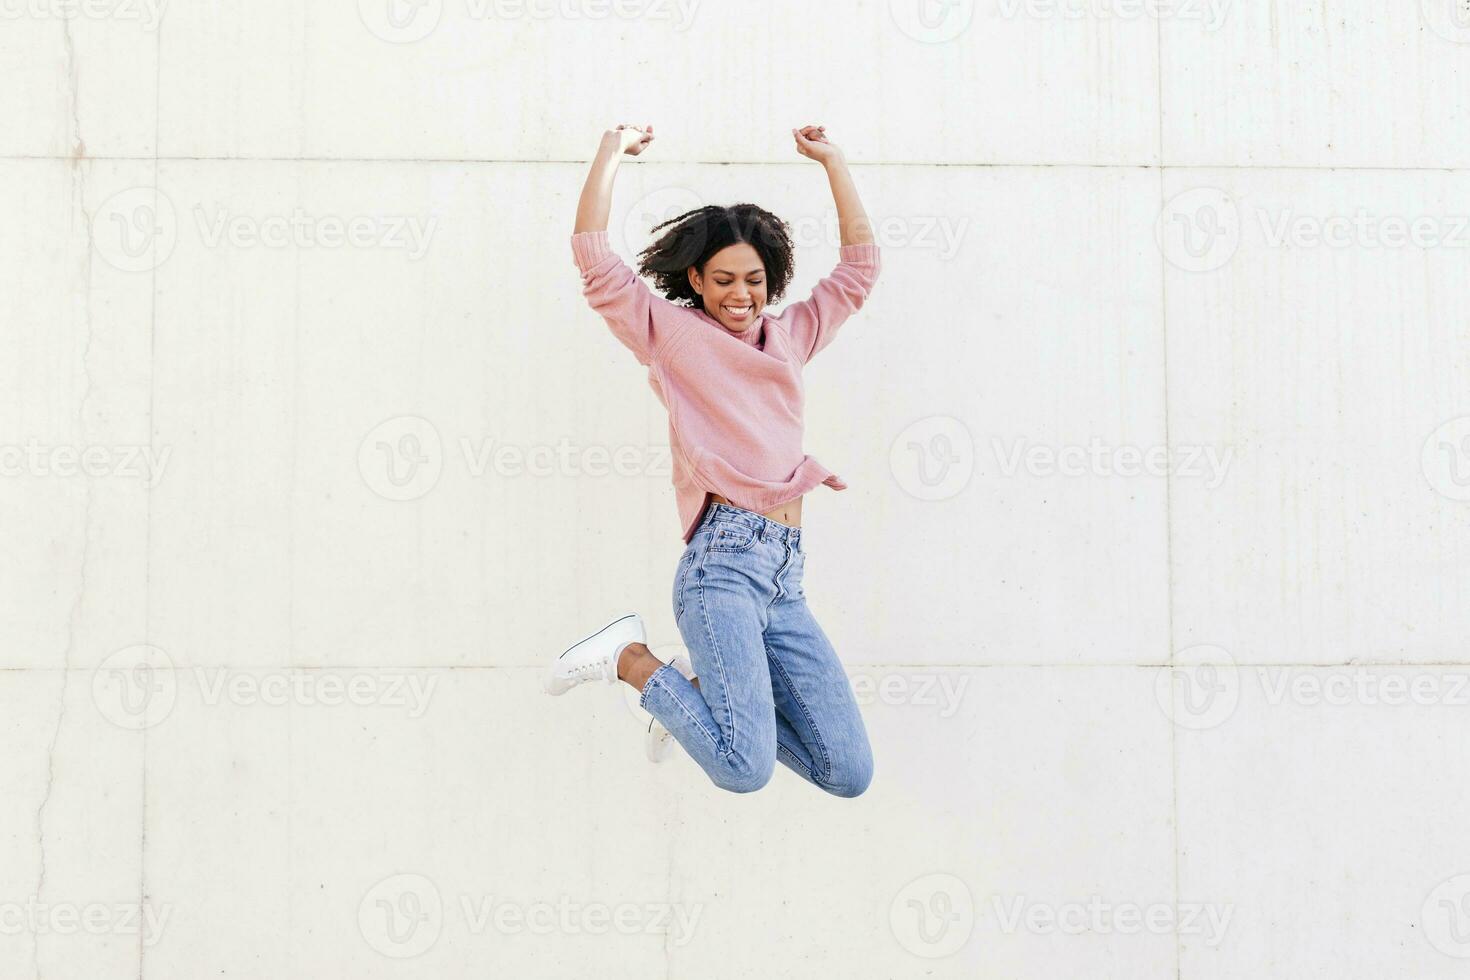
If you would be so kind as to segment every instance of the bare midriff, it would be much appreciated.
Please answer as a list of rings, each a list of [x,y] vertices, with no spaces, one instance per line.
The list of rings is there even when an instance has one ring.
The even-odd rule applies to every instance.
[[[760,515],[773,521],[795,527],[800,527],[802,497],[798,497]],[[739,507],[719,494],[710,492],[709,496],[711,501],[734,507]]]

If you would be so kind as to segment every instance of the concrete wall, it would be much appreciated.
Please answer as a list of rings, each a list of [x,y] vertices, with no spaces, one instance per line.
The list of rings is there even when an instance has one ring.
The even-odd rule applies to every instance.
[[[1470,952],[1467,730],[1470,543],[1470,12],[1452,2],[968,2],[509,4],[488,0],[187,2],[16,0],[0,22],[0,447],[0,732],[0,973],[7,977],[1156,977],[1460,977]],[[758,795],[721,792],[684,756],[646,763],[632,688],[539,695],[541,664],[615,613],[641,611],[659,653],[678,649],[668,591],[680,547],[660,408],[638,365],[583,302],[568,243],[581,182],[601,131],[620,122],[655,124],[656,144],[618,176],[611,238],[630,258],[655,220],[702,202],[759,201],[798,230],[797,299],[836,261],[834,213],[821,168],[792,150],[790,128],[820,122],[846,151],[883,248],[883,275],[868,305],[808,370],[807,449],[851,484],[805,500],[808,599],[850,670],[875,747],[875,780],[859,799],[829,798],[784,770]]]

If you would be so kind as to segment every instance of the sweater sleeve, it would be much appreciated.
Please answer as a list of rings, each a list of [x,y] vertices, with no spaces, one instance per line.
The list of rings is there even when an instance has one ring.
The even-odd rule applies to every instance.
[[[652,292],[647,285],[610,247],[606,229],[572,234],[571,241],[574,261],[582,277],[584,296],[591,307],[603,317],[615,337],[645,366],[649,365],[680,324],[678,318],[667,315],[673,304]]]
[[[804,364],[832,341],[840,325],[863,305],[877,278],[881,267],[878,246],[874,243],[842,245],[839,250],[839,262],[832,272],[816,284],[809,298],[787,307],[778,318],[786,328],[795,349],[802,357]]]

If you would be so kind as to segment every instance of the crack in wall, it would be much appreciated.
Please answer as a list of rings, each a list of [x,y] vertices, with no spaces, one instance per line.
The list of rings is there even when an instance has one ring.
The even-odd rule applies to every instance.
[[[86,207],[85,144],[80,134],[78,69],[69,16],[62,20],[71,127],[68,137],[72,144],[71,167],[71,213],[81,215],[83,248],[78,272],[81,285],[78,318],[83,333],[80,357],[82,387],[77,410],[77,430],[84,434],[87,429],[87,407],[93,388],[90,367],[93,336],[91,301],[92,258],[94,250],[91,216]],[[69,611],[63,657],[56,723],[46,749],[46,781],[35,813],[35,827],[38,855],[36,898],[40,902],[44,897],[48,874],[45,826],[56,779],[56,754],[65,722],[69,681],[74,659],[79,622],[87,590],[87,571],[90,552],[94,499],[89,477],[83,484],[82,544],[75,596]],[[41,980],[40,933],[32,932],[32,967],[36,980]]]
[[[63,41],[67,82],[69,134],[67,139],[71,144],[70,156],[73,161],[78,161],[86,157],[86,147],[81,135],[79,100],[79,71],[71,25],[72,18],[64,15],[61,19],[63,31]]]
[[[66,694],[70,670],[63,668],[61,675],[57,721],[47,748],[47,776],[41,799],[37,807],[35,820],[39,863],[36,890],[37,902],[43,901],[47,875],[45,836],[45,816],[51,799],[55,778],[55,753],[66,714]],[[40,934],[38,930],[31,930],[33,973],[36,980],[41,980],[42,974],[40,962]],[[81,592],[79,588],[70,619],[65,654],[69,660],[75,632],[75,621],[81,600]],[[85,548],[83,561],[85,565]]]

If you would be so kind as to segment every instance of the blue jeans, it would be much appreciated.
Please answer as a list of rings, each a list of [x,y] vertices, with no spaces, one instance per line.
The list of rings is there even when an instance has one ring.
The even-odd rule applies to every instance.
[[[700,685],[697,689],[670,664],[657,668],[643,687],[638,704],[655,716],[719,787],[737,793],[756,791],[769,782],[777,759],[816,786],[839,797],[856,797],[868,787],[872,772],[871,749],[848,676],[807,604],[802,582],[806,554],[801,545],[801,529],[767,519],[751,511],[712,501],[678,563],[673,590],[674,615]]]

